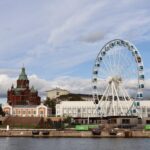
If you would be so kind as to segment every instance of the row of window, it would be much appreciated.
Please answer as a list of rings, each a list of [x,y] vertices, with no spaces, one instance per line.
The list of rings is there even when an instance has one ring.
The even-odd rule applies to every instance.
[[[30,114],[28,115],[33,114],[35,115],[36,113],[36,111],[30,112],[32,111],[13,111],[14,116],[16,114],[24,114],[22,115],[26,114]],[[40,111],[40,114],[43,115],[45,113],[42,111]]]
[[[88,109],[84,108],[80,109],[82,108],[76,108],[78,109],[74,108],[70,109],[72,108],[66,108],[62,110],[66,113],[67,112],[77,113],[86,112],[90,113],[94,111],[96,109],[94,108],[86,108]]]
[[[32,111],[13,111],[13,114],[22,114],[20,113],[24,114],[29,113],[27,114],[36,114],[36,111],[33,111],[33,113],[30,112]]]

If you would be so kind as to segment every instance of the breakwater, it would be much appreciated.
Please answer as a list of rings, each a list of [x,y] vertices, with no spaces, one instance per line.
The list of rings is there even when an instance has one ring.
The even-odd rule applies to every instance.
[[[133,138],[131,137],[138,138],[150,138],[150,131],[140,130],[134,130],[136,131],[128,130],[119,130],[116,135],[109,135],[111,134],[107,131],[102,131],[100,135],[93,135],[91,131],[84,131],[66,130],[60,130],[62,131],[54,130],[45,130],[41,129],[37,130],[31,129],[17,129],[7,130],[1,129],[0,132],[0,137],[70,137],[87,138],[126,138]]]

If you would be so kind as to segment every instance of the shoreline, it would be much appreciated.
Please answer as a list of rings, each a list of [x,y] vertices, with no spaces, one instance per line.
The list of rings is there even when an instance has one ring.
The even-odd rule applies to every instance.
[[[43,138],[41,137],[46,138],[44,137],[49,138],[150,138],[150,131],[140,130],[118,130],[116,135],[110,135],[108,131],[102,131],[100,135],[93,135],[91,131],[84,131],[66,130],[59,130],[41,129],[12,129],[8,130],[4,129],[0,129],[0,137],[32,137],[39,138],[37,137]],[[33,131],[38,131],[38,134],[33,135]],[[43,131],[47,131],[47,133],[45,136]]]

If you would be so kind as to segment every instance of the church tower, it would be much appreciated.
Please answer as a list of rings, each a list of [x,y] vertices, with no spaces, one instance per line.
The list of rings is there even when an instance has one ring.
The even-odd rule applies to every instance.
[[[17,88],[27,88],[28,90],[29,86],[29,81],[26,74],[25,69],[24,67],[23,67],[20,74],[18,79],[17,82]]]

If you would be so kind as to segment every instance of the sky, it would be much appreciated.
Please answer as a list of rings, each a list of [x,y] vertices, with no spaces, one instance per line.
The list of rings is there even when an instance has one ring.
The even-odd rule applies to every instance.
[[[12,0],[0,0],[0,96],[3,102],[6,101],[7,90],[11,87],[11,84],[16,82],[22,66],[24,65],[30,80],[30,86],[34,85],[42,95],[46,94],[45,91],[56,87],[59,87],[70,90],[71,92],[84,93],[90,93],[91,87],[91,83],[92,70],[96,56],[104,44],[113,39],[119,38],[120,39],[126,39],[135,45],[140,52],[144,63],[144,68],[146,80],[146,91],[150,90],[150,49],[149,51],[150,43],[150,0],[92,0]]]

